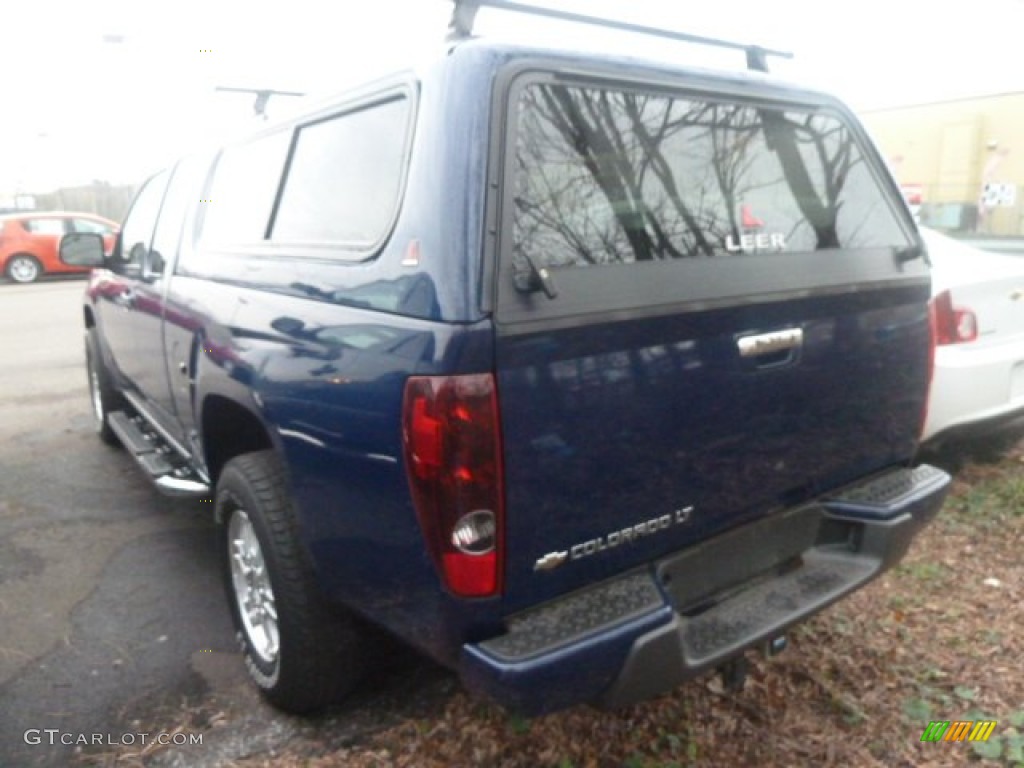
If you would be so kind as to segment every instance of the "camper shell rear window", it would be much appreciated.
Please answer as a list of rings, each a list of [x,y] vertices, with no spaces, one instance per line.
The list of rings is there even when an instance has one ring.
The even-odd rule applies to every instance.
[[[915,244],[889,187],[855,127],[839,109],[651,90],[629,85],[568,81],[538,74],[521,76],[510,90],[503,226],[501,295],[504,306],[537,306],[536,294],[522,291],[536,268],[548,269],[552,280],[572,288],[573,273],[607,269],[604,283],[643,280],[689,282],[679,296],[706,299],[759,291],[754,277],[773,261],[780,270],[802,264],[801,288],[817,283],[817,276],[806,274],[807,265],[818,265],[825,284],[869,278],[863,268],[891,275]],[[694,292],[693,280],[706,270],[740,272],[732,286],[704,280],[705,290]],[[610,296],[612,285],[592,299],[611,298],[609,309],[624,305]],[[699,267],[710,262],[730,263],[729,267]],[[849,262],[859,259],[867,261],[851,271]],[[662,285],[656,293],[671,298]]]

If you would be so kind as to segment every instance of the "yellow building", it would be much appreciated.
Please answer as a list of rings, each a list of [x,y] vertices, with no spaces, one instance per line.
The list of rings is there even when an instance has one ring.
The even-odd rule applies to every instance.
[[[1011,236],[1024,235],[1024,91],[916,105],[865,111],[860,115],[889,163],[897,179],[909,196],[919,195],[921,199],[921,222],[937,228]]]

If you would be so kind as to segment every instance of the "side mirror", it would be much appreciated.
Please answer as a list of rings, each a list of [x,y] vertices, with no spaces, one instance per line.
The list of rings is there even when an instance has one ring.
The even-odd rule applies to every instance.
[[[156,277],[163,275],[165,268],[165,261],[159,252],[154,250],[149,250],[144,259],[144,272],[147,276]]]
[[[95,233],[70,233],[62,236],[59,247],[59,260],[65,264],[73,266],[90,267],[102,267],[104,263],[104,243],[102,235]]]

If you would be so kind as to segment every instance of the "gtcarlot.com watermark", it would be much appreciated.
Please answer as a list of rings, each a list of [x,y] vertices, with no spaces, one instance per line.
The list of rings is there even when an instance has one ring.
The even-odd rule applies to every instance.
[[[29,729],[24,732],[23,739],[27,745],[104,746],[148,746],[152,745],[171,746],[203,745],[203,733],[161,732],[157,733],[141,732],[115,734],[107,733],[81,733],[67,732],[56,729]]]

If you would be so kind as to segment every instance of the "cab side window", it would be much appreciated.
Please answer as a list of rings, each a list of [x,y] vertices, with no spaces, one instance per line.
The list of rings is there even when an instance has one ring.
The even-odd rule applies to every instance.
[[[169,173],[165,171],[158,174],[145,183],[136,198],[124,224],[112,265],[114,271],[134,275],[141,275],[144,261],[151,244],[157,217],[167,184]]]
[[[162,204],[152,243],[149,262],[146,266],[147,276],[154,277],[164,274],[168,264],[173,263],[180,246],[187,247],[184,242],[183,234],[192,221],[190,213],[198,203],[199,196],[209,167],[209,158],[204,156],[191,156],[182,160],[175,168]]]

